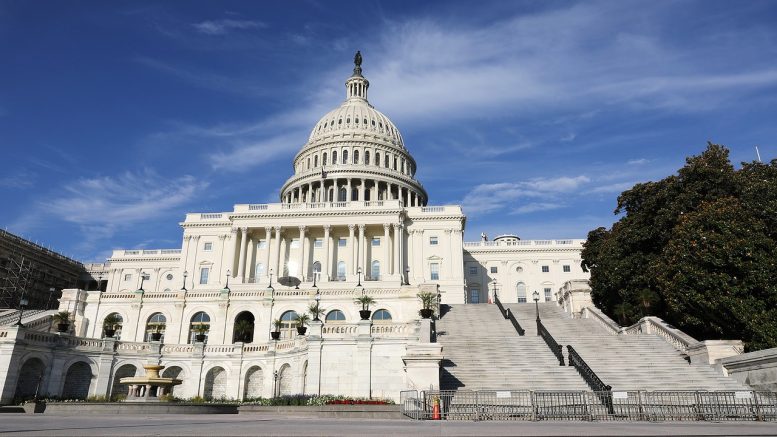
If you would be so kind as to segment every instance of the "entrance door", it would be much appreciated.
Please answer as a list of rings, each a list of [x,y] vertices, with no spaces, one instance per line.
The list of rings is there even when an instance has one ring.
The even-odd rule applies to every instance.
[[[470,288],[469,293],[469,303],[475,304],[480,303],[480,290],[477,288]]]

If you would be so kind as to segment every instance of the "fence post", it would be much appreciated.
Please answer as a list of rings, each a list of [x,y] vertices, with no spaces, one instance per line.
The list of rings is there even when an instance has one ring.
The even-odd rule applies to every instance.
[[[695,403],[695,408],[696,420],[705,420],[703,412],[703,410],[700,393],[699,391],[695,391],[694,393]]]
[[[648,419],[645,414],[643,405],[642,400],[642,390],[638,390],[637,392],[638,400],[638,420],[643,420],[648,421]]]
[[[480,414],[479,395],[478,397],[479,391],[475,390],[475,421],[479,421],[480,419]]]
[[[761,415],[760,409],[760,405],[758,401],[758,396],[756,391],[753,391],[753,405],[754,413],[756,421],[763,421],[764,419]]]
[[[529,393],[532,411],[532,421],[536,421],[538,420],[537,415],[537,409],[535,399],[535,393],[532,389]]]

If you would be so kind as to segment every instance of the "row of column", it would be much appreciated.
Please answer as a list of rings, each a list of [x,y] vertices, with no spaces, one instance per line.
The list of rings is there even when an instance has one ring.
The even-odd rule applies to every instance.
[[[265,243],[261,253],[258,244],[261,238],[257,234],[257,228],[242,227],[233,229],[231,238],[232,248],[226,251],[227,256],[226,265],[234,267],[234,263],[235,246],[239,238],[240,243],[236,268],[231,268],[232,276],[240,282],[249,282],[252,277],[252,266],[261,261],[265,267],[264,275],[268,275],[271,267],[276,277],[283,274],[285,265],[284,260],[293,261],[289,255],[291,239],[298,236],[299,246],[296,255],[299,268],[298,277],[302,280],[313,281],[309,274],[313,269],[313,263],[317,261],[321,262],[321,281],[327,281],[334,276],[333,272],[338,260],[333,260],[332,225],[323,225],[322,259],[308,259],[308,255],[315,252],[315,248],[311,251],[312,240],[309,236],[309,227],[304,225],[295,227],[266,226],[261,236]],[[404,224],[383,224],[383,234],[381,244],[383,252],[381,275],[399,275],[404,273]],[[365,224],[348,224],[348,232],[347,259],[339,259],[346,262],[347,275],[355,279],[358,267],[362,268],[363,277],[369,276],[371,261],[367,256],[367,248],[372,238],[380,235],[367,236]],[[254,255],[253,248],[257,249]]]
[[[421,195],[412,189],[392,183],[375,180],[357,179],[360,183],[355,188],[352,183],[352,178],[336,178],[311,182],[288,190],[283,199],[284,203],[311,203],[320,202],[382,200],[401,200],[405,206],[423,206],[423,200]],[[344,199],[340,195],[340,188],[346,189]],[[346,184],[338,184],[339,180],[346,180]],[[366,184],[372,180],[372,185],[368,188]],[[354,193],[358,194],[354,200]]]

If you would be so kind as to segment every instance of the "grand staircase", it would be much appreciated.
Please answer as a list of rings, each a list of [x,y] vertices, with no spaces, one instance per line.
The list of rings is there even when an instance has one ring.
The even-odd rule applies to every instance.
[[[614,390],[749,390],[733,378],[724,377],[708,366],[691,366],[681,353],[668,343],[656,335],[618,335],[608,331],[593,319],[573,319],[555,303],[539,303],[539,310],[542,323],[558,343],[564,346],[564,355],[567,356],[567,345],[571,345],[606,385],[611,385]],[[539,338],[536,334],[536,312],[534,303],[507,305],[526,332],[527,337]]]
[[[503,390],[588,390],[587,386],[572,367],[562,367],[541,338],[529,333],[528,328],[525,336],[519,336],[510,322],[504,319],[495,305],[481,304],[443,306],[443,317],[437,323],[437,340],[442,344],[444,358],[440,386],[442,390],[486,390],[490,389]]]

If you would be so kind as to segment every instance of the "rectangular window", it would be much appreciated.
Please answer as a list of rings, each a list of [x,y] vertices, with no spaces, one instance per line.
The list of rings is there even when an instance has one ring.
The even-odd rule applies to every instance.
[[[469,269],[469,275],[477,275],[478,273],[478,267],[476,266],[470,266]]]
[[[571,272],[571,267],[568,265],[564,265],[563,268],[563,272],[567,273]]]
[[[491,268],[490,266],[490,273],[494,274],[498,273],[498,268],[496,266],[492,266]]]
[[[347,245],[347,239],[343,238],[339,238],[338,241],[338,246],[341,247],[346,247]]]
[[[200,272],[200,279],[199,283],[202,284],[207,284],[208,282],[209,272],[210,268],[202,268]]]
[[[259,240],[259,242],[257,244],[257,248],[259,249],[263,249],[267,248],[267,240],[266,240],[262,239],[264,240]]]
[[[438,245],[438,237],[434,236],[430,236],[432,237],[429,237],[429,243],[431,246]]]
[[[290,248],[294,249],[299,248],[300,244],[299,243],[299,239],[292,239],[290,243]]]
[[[132,274],[125,274],[124,277],[124,281],[131,281],[132,279]]]
[[[430,266],[430,279],[433,280],[439,280],[439,264],[437,263],[431,263]]]
[[[542,272],[544,273],[548,273],[549,271],[549,266],[545,265],[543,265],[542,268]]]
[[[213,243],[211,242],[205,242],[203,246],[203,250],[206,252],[211,252],[213,247]]]
[[[544,288],[545,301],[549,303],[552,299],[552,293],[551,288]]]
[[[377,247],[380,246],[380,242],[381,242],[380,238],[372,238],[371,244],[373,247]]]
[[[323,246],[323,239],[319,238],[316,238],[314,241],[314,247],[317,248],[322,248]]]

